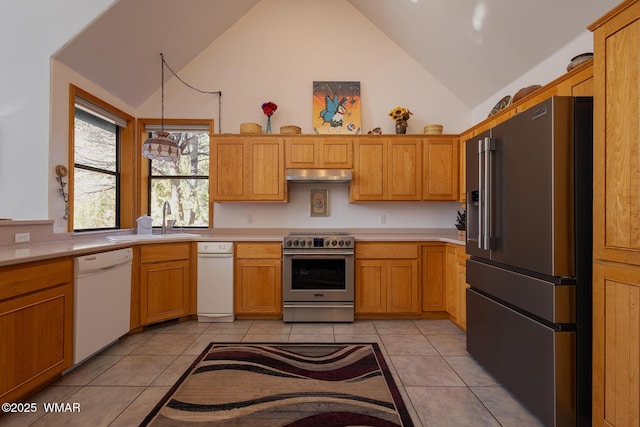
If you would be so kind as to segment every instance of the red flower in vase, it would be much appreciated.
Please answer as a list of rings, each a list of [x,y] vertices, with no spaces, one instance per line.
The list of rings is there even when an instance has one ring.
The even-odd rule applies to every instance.
[[[262,109],[265,115],[269,116],[268,117],[272,116],[277,109],[279,107],[274,103],[270,101],[262,104]]]

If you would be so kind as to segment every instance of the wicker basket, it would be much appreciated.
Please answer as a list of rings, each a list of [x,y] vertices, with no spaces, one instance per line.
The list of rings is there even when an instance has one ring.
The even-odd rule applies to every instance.
[[[280,133],[283,134],[301,134],[301,129],[299,126],[291,125],[285,125],[287,126],[282,126],[280,129]]]
[[[443,125],[437,124],[431,124],[424,126],[424,134],[433,135],[441,135],[443,132]]]
[[[240,128],[240,134],[260,134],[262,133],[262,129],[261,125],[254,123],[241,123]]]

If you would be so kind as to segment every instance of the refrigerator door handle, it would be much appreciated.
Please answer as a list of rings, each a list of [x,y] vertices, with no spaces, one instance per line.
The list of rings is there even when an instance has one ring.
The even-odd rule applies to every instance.
[[[478,140],[478,201],[479,205],[478,210],[478,248],[482,250],[484,247],[484,223],[483,219],[484,213],[484,204],[485,192],[484,185],[485,183],[483,170],[484,166],[484,140]]]
[[[493,212],[492,208],[493,204],[493,187],[492,183],[493,171],[493,153],[495,150],[495,140],[493,140],[489,137],[484,138],[484,189],[485,197],[483,209],[484,209],[483,215],[484,240],[482,245],[484,250],[491,250],[493,246],[493,241],[492,218]]]

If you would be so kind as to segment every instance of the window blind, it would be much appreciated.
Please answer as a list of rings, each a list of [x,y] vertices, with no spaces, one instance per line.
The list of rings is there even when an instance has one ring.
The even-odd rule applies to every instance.
[[[110,122],[115,124],[121,128],[127,128],[127,120],[112,112],[98,105],[79,96],[75,96],[75,106],[80,109],[100,117]]]

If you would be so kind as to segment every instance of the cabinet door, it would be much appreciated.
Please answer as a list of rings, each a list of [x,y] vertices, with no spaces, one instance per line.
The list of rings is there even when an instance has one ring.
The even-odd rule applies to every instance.
[[[72,364],[73,326],[73,291],[72,282],[59,286],[0,302],[0,365],[2,373],[0,377],[0,402],[19,401],[53,379]]]
[[[436,245],[424,245],[422,248],[422,311],[446,311],[445,274],[445,244],[438,244]]]
[[[598,28],[594,34],[594,203],[594,251],[596,257],[640,266],[640,54],[640,2],[625,2],[631,5]]]
[[[640,268],[630,268],[622,264],[596,262],[593,272],[594,286],[593,363],[594,419],[601,421],[595,425],[620,426],[637,426],[640,419]]]
[[[385,139],[363,138],[355,140],[354,149],[353,182],[352,180],[350,195],[352,201],[376,201],[385,200],[387,192],[387,170],[386,147]]]
[[[383,260],[356,260],[355,265],[355,313],[382,313],[386,312],[387,302],[387,294],[386,287],[387,275]]]
[[[420,312],[418,279],[418,265],[417,260],[389,260],[385,261],[387,272],[386,289],[387,287],[387,312],[392,313],[416,313]]]
[[[459,301],[458,318],[458,324],[462,329],[466,330],[466,290],[470,287],[467,283],[466,278],[466,261],[467,257],[465,254],[464,246],[457,248],[457,265]]]
[[[213,196],[214,200],[241,200],[245,198],[245,176],[247,172],[245,169],[246,164],[244,161],[244,138],[224,138],[214,140],[213,149],[215,172],[215,181],[213,184]]]
[[[453,201],[457,200],[459,196],[458,185],[458,147],[458,138],[443,137],[441,138],[428,138],[424,140],[424,166],[423,177],[424,179],[422,196],[424,200]]]
[[[249,186],[246,192],[248,200],[284,201],[286,197],[285,187],[284,166],[284,144],[282,139],[276,138],[267,138],[254,141],[248,141],[247,146],[248,151],[245,158],[251,167],[245,171],[247,182]]]
[[[189,261],[183,260],[179,261],[163,262],[141,264],[140,271],[141,303],[141,324],[143,325],[180,317],[189,314],[190,278],[190,265]]]
[[[320,154],[319,157],[321,162],[320,165],[321,168],[341,168],[348,169],[352,168],[353,144],[353,140],[344,138],[336,139],[331,139],[327,138],[319,141],[319,145],[318,149]]]
[[[314,138],[297,138],[295,139],[287,139],[285,142],[285,163],[287,168],[315,168],[319,167],[320,162],[318,155],[317,145]]]
[[[237,259],[235,268],[234,307],[236,314],[261,314],[278,315],[282,314],[282,284],[281,261],[273,259]]]
[[[422,171],[422,140],[413,138],[399,138],[391,140],[388,144],[388,186],[388,200],[420,200],[422,183],[421,175]]]
[[[447,311],[455,322],[459,322],[459,285],[458,268],[456,248],[448,245],[446,247],[446,278],[445,282],[446,290],[446,299]]]
[[[458,153],[459,155],[459,178],[458,182],[459,190],[459,201],[464,202],[466,201],[466,142],[474,136],[472,132],[460,136]]]

